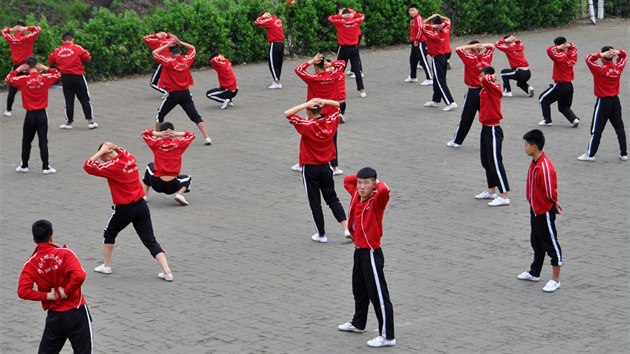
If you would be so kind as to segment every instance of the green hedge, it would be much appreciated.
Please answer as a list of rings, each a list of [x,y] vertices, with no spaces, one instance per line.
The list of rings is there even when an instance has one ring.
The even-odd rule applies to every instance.
[[[35,55],[44,62],[56,46],[60,46],[62,32],[73,31],[77,43],[92,53],[93,61],[86,66],[88,79],[97,80],[151,72],[154,64],[149,51],[142,41],[142,36],[160,28],[177,35],[183,40],[196,46],[198,53],[195,67],[209,66],[209,50],[216,47],[235,63],[254,62],[266,59],[267,46],[263,29],[253,25],[254,21],[260,11],[268,11],[282,18],[286,35],[289,39],[287,49],[293,54],[309,56],[318,51],[331,52],[336,50],[335,28],[327,21],[327,17],[334,13],[336,4],[341,0],[298,0],[293,6],[287,7],[286,1],[264,0],[192,0],[188,2],[165,0],[164,7],[159,8],[150,15],[141,18],[134,12],[115,14],[106,9],[96,9],[89,20],[83,23],[73,19],[63,25],[49,26],[45,17],[35,18],[32,14],[26,18],[28,24],[41,25],[42,33],[35,44]],[[575,19],[580,9],[581,0],[547,0],[541,1],[503,0],[425,0],[416,1],[424,18],[438,11],[452,18],[455,34],[488,33],[507,33],[518,30],[564,25]],[[362,27],[363,43],[368,46],[376,46],[406,43],[408,39],[409,20],[407,14],[408,0],[342,0],[345,5],[365,14],[366,20]],[[7,73],[11,66],[9,50],[5,40],[0,46],[0,72]]]

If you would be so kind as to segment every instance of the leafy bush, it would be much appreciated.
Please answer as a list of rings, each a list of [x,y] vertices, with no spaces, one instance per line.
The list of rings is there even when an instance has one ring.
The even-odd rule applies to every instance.
[[[630,1],[626,0],[609,0],[605,2],[605,15],[608,16],[612,15],[613,16],[630,17]]]

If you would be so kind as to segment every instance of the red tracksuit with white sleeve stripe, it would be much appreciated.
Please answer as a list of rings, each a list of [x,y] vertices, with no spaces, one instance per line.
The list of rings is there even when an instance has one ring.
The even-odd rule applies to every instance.
[[[574,76],[574,67],[577,63],[577,48],[572,44],[565,51],[559,50],[557,46],[551,46],[547,48],[547,53],[549,57],[553,62],[553,71],[552,78],[554,83],[540,95],[539,101],[543,117],[546,123],[551,123],[551,104],[558,101],[558,109],[572,125],[578,118],[571,109],[574,89],[572,83]]]
[[[295,69],[296,74],[307,84],[307,100],[314,98],[337,100],[340,95],[338,84],[339,77],[344,74],[344,70],[346,65],[343,60],[336,60],[331,63],[332,67],[332,71],[327,71],[317,74],[309,73],[306,69],[310,66],[310,62],[304,62]]]
[[[433,28],[432,24],[425,23],[423,28],[423,32],[427,39],[428,50],[428,54],[434,57],[451,53],[450,35],[451,25],[449,21],[445,21],[442,29],[438,31]]]
[[[529,64],[525,57],[524,52],[524,46],[519,38],[516,40],[513,45],[506,44],[504,38],[496,42],[496,48],[504,52],[508,60],[509,64],[512,69],[529,67]]]
[[[492,75],[485,75],[480,80],[482,88],[480,95],[480,108],[479,119],[482,125],[487,126],[494,126],[499,125],[502,118],[501,106],[502,92],[500,85],[496,83]]]
[[[577,64],[577,48],[573,45],[565,51],[558,50],[557,46],[554,45],[547,48],[547,53],[549,57],[553,62],[553,71],[552,78],[555,83],[566,83],[574,81],[574,71],[573,67]]]
[[[550,211],[558,200],[557,189],[557,178],[555,168],[544,152],[543,152],[539,159],[531,162],[528,170],[526,190],[526,197],[535,215],[540,215]]]
[[[348,227],[353,237],[354,243],[356,248],[375,249],[380,248],[383,231],[382,221],[386,205],[389,201],[390,191],[386,184],[382,182],[377,183],[375,194],[367,200],[362,201],[357,191],[357,175],[352,175],[344,177],[344,187],[352,197],[348,214]]]
[[[30,111],[42,110],[47,108],[48,104],[49,87],[53,85],[60,77],[60,73],[55,69],[49,68],[46,73],[32,72],[27,75],[19,75],[15,70],[8,74],[5,80],[8,84],[22,90],[22,103],[25,110]]]
[[[238,88],[236,78],[232,68],[232,64],[229,60],[222,55],[217,55],[211,59],[211,66],[217,73],[220,87],[225,88],[231,91],[234,91]]]
[[[619,55],[617,61],[607,61],[603,64],[598,62],[601,57],[601,53],[591,54],[586,57],[586,63],[593,76],[594,82],[594,92],[595,96],[600,98],[607,97],[613,97],[619,95],[621,74],[625,68],[627,59],[627,53],[623,50],[619,50]]]
[[[410,19],[410,28],[409,41],[415,44],[419,42],[423,42],[426,41],[426,37],[422,29],[424,23],[422,18],[419,14],[414,17]]]
[[[428,53],[433,57],[432,61],[433,71],[433,91],[432,102],[439,103],[442,99],[447,105],[451,105],[454,101],[446,80],[448,61],[451,55],[450,33],[451,27],[450,21],[444,21],[441,29],[434,29],[432,24],[425,23],[422,29],[427,38],[427,45]]]
[[[327,115],[319,119],[304,118],[296,114],[287,117],[290,123],[293,124],[297,132],[301,135],[299,161],[300,165],[318,165],[327,164],[335,158],[335,148],[333,142],[333,137],[337,131],[339,120],[339,110],[337,109],[332,113]]]
[[[145,194],[139,176],[135,157],[125,149],[121,148],[118,154],[112,161],[103,162],[86,160],[83,167],[88,174],[106,178],[109,185],[113,204],[116,205],[124,205],[136,202],[143,198]]]
[[[464,64],[464,81],[466,85],[478,88],[481,87],[480,78],[479,78],[481,70],[485,67],[490,66],[492,62],[494,52],[494,48],[487,48],[484,53],[480,54],[474,53],[461,49],[456,51],[456,52]]]
[[[149,48],[152,52],[157,49],[170,42],[174,38],[172,34],[166,32],[166,36],[164,38],[160,38],[155,34],[148,34],[143,37],[143,41]],[[170,55],[168,50],[170,49],[166,48],[159,53],[165,55]]]
[[[7,41],[11,53],[13,64],[17,66],[21,65],[25,63],[26,58],[33,55],[33,49],[35,40],[37,39],[41,32],[41,28],[38,26],[27,26],[29,32],[31,33],[25,34],[19,32],[11,34],[11,28],[4,28],[2,31],[2,35]]]
[[[186,130],[184,137],[171,138],[169,137],[159,137],[153,136],[153,130],[144,130],[142,134],[143,139],[152,151],[154,155],[154,165],[153,174],[155,177],[168,176],[177,176],[180,174],[182,162],[182,156],[195,137],[194,133]]]
[[[283,24],[281,20],[276,16],[266,17],[260,16],[254,21],[255,25],[262,27],[266,29],[266,35],[268,42],[284,42]]]
[[[50,66],[57,66],[62,75],[83,75],[85,71],[83,64],[85,63],[89,63],[91,59],[90,53],[82,47],[69,42],[64,42],[61,46],[57,48],[50,54],[49,59]]]
[[[160,53],[153,54],[156,62],[162,65],[163,71],[158,86],[164,88],[169,92],[189,90],[187,89],[194,84],[194,81],[189,68],[193,65],[196,55],[196,48],[192,48],[184,55],[173,56]]]
[[[365,18],[363,14],[358,13],[354,13],[351,18],[343,18],[341,14],[333,15],[328,17],[328,21],[336,28],[337,38],[338,44],[344,46],[354,46],[358,45],[359,39],[361,32],[361,25]]]
[[[485,75],[480,80],[482,87],[480,94],[480,104],[479,119],[482,125],[480,137],[480,157],[482,166],[486,172],[487,188],[498,188],[500,193],[506,193],[510,190],[504,166],[502,162],[502,150],[503,132],[500,126],[500,122],[502,118],[501,107],[501,101],[503,94],[500,85],[496,84],[492,75]]]

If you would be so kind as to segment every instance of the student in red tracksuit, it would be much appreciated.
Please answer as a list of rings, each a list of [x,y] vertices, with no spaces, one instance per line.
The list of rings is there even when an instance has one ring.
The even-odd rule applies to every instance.
[[[173,277],[163,250],[154,235],[149,208],[144,198],[145,194],[139,175],[135,157],[126,150],[110,142],[106,142],[101,145],[96,153],[84,162],[83,168],[88,174],[107,179],[112,197],[114,211],[110,217],[104,231],[103,249],[104,253],[104,263],[93,270],[105,274],[112,274],[111,261],[115,240],[120,231],[132,223],[141,241],[162,268],[162,272],[158,274],[158,277],[167,281],[173,281]]]
[[[339,45],[339,49],[337,59],[346,62],[350,60],[351,64],[351,68],[356,80],[357,89],[360,93],[360,97],[366,97],[362,75],[362,69],[359,51],[358,47],[359,43],[359,38],[361,31],[360,27],[364,20],[364,15],[359,13],[352,13],[351,9],[344,8],[340,14],[333,15],[328,17],[328,21],[336,28],[337,40]]]
[[[503,80],[503,95],[507,97],[512,97],[513,95],[509,81],[512,80],[517,80],[517,86],[527,93],[529,97],[533,97],[534,93],[534,88],[528,85],[528,81],[531,77],[531,72],[529,69],[529,64],[524,55],[524,46],[521,40],[511,35],[507,35],[503,39],[496,42],[496,48],[504,52],[508,60],[510,67],[509,69],[503,69],[501,72],[501,77]]]
[[[530,216],[531,232],[530,239],[534,254],[534,259],[529,270],[518,275],[517,279],[539,282],[546,252],[550,257],[553,270],[553,276],[542,290],[546,292],[552,292],[560,288],[560,271],[562,263],[562,251],[558,242],[555,224],[556,214],[562,214],[562,207],[558,199],[557,190],[557,180],[555,168],[544,152],[545,137],[541,131],[536,129],[528,132],[523,136],[525,153],[533,159],[528,170],[526,189],[526,196],[530,206]]]
[[[558,109],[572,125],[573,127],[577,127],[580,122],[578,118],[571,109],[574,89],[572,83],[574,76],[574,67],[577,63],[577,49],[573,43],[567,42],[565,37],[560,36],[554,39],[554,45],[547,48],[547,54],[553,62],[553,71],[552,78],[555,83],[548,86],[550,87],[540,95],[539,100],[543,118],[538,124],[542,126],[552,126],[551,113],[551,104],[558,101]]]
[[[48,136],[48,118],[46,109],[48,105],[48,97],[49,87],[53,85],[61,76],[57,70],[49,68],[37,62],[36,57],[28,57],[25,64],[21,65],[7,75],[5,81],[10,85],[22,91],[22,103],[24,108],[27,112],[24,120],[23,131],[21,157],[21,163],[16,169],[17,172],[27,173],[32,141],[37,133],[39,143],[40,155],[42,162],[42,170],[44,174],[51,174],[57,171],[49,165]],[[19,75],[23,73],[26,75]]]
[[[153,51],[158,48],[162,46],[172,40],[175,36],[161,29],[157,29],[155,33],[146,35],[143,38],[144,43],[148,46],[151,51]],[[159,86],[159,82],[161,74],[162,69],[162,65],[158,64],[156,69],[150,80],[150,86],[154,89],[163,94],[163,98],[165,98],[167,93],[164,89]],[[168,50],[164,49],[161,54],[165,55],[169,55]]]
[[[420,85],[427,86],[433,84],[430,68],[427,59],[427,46],[426,37],[422,29],[424,22],[419,12],[417,4],[410,4],[408,7],[408,13],[410,17],[410,30],[409,39],[411,43],[411,50],[409,59],[410,65],[410,74],[407,79],[403,80],[406,82],[418,82],[417,73],[418,63],[421,62],[426,78]]]
[[[273,78],[273,82],[269,88],[272,89],[281,89],[282,85],[280,82],[284,53],[284,41],[283,24],[280,18],[263,11],[255,21],[255,25],[265,28],[267,40],[270,44],[268,59],[268,64]]]
[[[321,195],[344,230],[344,235],[349,236],[345,212],[338,198],[334,188],[333,172],[330,163],[335,157],[335,148],[332,140],[338,128],[339,102],[332,100],[314,98],[306,102],[298,105],[284,112],[287,118],[301,136],[300,143],[300,156],[299,163],[303,168],[303,181],[306,191],[316,230],[311,239],[316,242],[326,243],[328,241],[324,226],[324,218],[321,205]],[[322,109],[326,106],[332,106],[334,110],[329,109],[327,114],[322,114]],[[306,108],[307,118],[299,116],[298,113]]]
[[[91,59],[90,53],[79,45],[74,44],[75,39],[72,33],[67,32],[62,35],[62,45],[54,50],[49,57],[49,62],[50,66],[57,66],[61,74],[61,79],[65,101],[65,123],[59,126],[62,129],[72,129],[74,113],[74,100],[76,96],[81,104],[85,118],[88,122],[88,129],[96,129],[98,125],[94,120],[93,113],[88,86],[84,74],[85,73],[84,64],[89,63]]]
[[[43,335],[39,346],[38,353],[60,353],[67,339],[70,340],[74,353],[91,354],[93,350],[93,335],[90,315],[82,289],[86,274],[76,254],[66,246],[59,247],[54,244],[55,239],[51,222],[47,220],[39,220],[32,224],[33,241],[38,245],[31,256],[24,264],[19,278],[17,295],[23,300],[41,301],[42,307],[47,313]]]
[[[197,111],[190,92],[189,87],[194,84],[190,69],[194,62],[196,55],[195,47],[190,44],[184,42],[175,37],[169,42],[159,47],[153,51],[154,58],[156,62],[162,65],[163,71],[160,80],[159,86],[164,88],[168,94],[158,109],[156,117],[156,130],[158,130],[165,117],[175,106],[179,105],[183,108],[190,120],[196,124],[203,136],[205,145],[211,145],[211,139],[207,133],[205,123]],[[181,46],[187,48],[188,52],[182,56]],[[171,55],[161,54],[168,48]]]
[[[148,164],[143,180],[145,196],[148,196],[149,188],[153,188],[157,193],[164,193],[168,195],[175,194],[174,200],[184,207],[189,204],[182,194],[190,191],[191,177],[187,175],[181,175],[182,156],[195,137],[194,133],[188,131],[178,132],[174,130],[174,125],[168,121],[161,124],[159,131],[147,130],[142,133],[142,137],[154,154],[154,161]]]
[[[425,20],[425,24],[422,30],[427,39],[428,53],[433,57],[432,61],[433,71],[433,95],[432,100],[425,103],[424,107],[437,107],[443,98],[446,105],[443,109],[445,111],[450,111],[457,108],[457,104],[454,100],[447,85],[446,78],[447,68],[451,53],[450,35],[451,25],[450,19],[438,14],[434,14]]]
[[[351,321],[338,326],[338,330],[363,334],[365,330],[369,306],[371,301],[379,324],[379,336],[367,342],[369,347],[382,347],[395,345],[393,305],[390,300],[387,284],[384,275],[384,257],[381,247],[381,240],[383,233],[382,221],[384,212],[390,196],[390,191],[386,184],[378,180],[376,170],[367,167],[362,169],[356,175],[344,177],[344,186],[351,196],[348,225],[355,246],[352,276],[352,286],[355,303],[355,313]]]
[[[493,199],[487,204],[492,207],[499,206],[505,206],[509,205],[510,201],[508,197],[509,186],[501,155],[503,136],[503,132],[500,126],[500,122],[502,118],[501,107],[502,92],[500,86],[495,81],[495,69],[489,66],[482,69],[480,75],[480,81],[482,88],[480,95],[480,102],[479,119],[482,126],[480,138],[480,153],[481,163],[486,172],[487,186],[487,190],[475,196],[476,199]],[[499,191],[498,197],[496,191],[497,187]]]
[[[213,53],[210,60],[212,68],[217,72],[220,87],[209,90],[205,93],[207,97],[222,104],[220,108],[225,109],[229,106],[233,106],[232,99],[237,95],[238,91],[237,80],[232,68],[232,64],[229,59],[218,53]]]
[[[14,27],[10,28],[4,28],[1,33],[7,42],[10,50],[13,64],[12,71],[24,64],[27,57],[33,56],[33,49],[35,40],[37,39],[41,32],[41,28],[38,26],[27,26],[23,21],[18,21]],[[12,108],[15,96],[18,90],[16,87],[8,85],[7,107],[3,115],[8,117],[12,116]]]
[[[491,65],[495,46],[491,43],[480,44],[478,40],[473,40],[466,45],[456,48],[456,52],[464,64],[464,81],[468,88],[467,94],[465,96],[460,121],[452,140],[445,145],[454,148],[459,148],[462,144],[468,133],[474,120],[476,114],[479,110],[480,106],[479,95],[481,91],[480,75],[481,69]]]
[[[622,112],[619,97],[621,75],[627,63],[627,53],[623,50],[617,50],[610,46],[604,46],[600,53],[591,54],[586,57],[586,63],[593,76],[594,82],[594,93],[597,98],[593,115],[593,120],[591,126],[591,138],[588,147],[587,152],[579,157],[578,160],[585,161],[594,161],[600,142],[602,133],[608,120],[615,130],[618,140],[620,151],[620,160],[627,161],[628,159],[625,130],[622,118]],[[602,63],[597,63],[599,59]]]

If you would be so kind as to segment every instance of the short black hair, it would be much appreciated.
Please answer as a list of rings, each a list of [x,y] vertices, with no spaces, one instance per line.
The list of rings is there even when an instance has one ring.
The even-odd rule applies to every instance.
[[[349,9],[345,8],[344,9],[342,12],[342,14],[350,14],[351,12]]]
[[[408,10],[412,8],[418,9],[418,8],[417,4],[413,3],[408,6]]]
[[[319,107],[314,109],[310,108],[308,108],[306,109],[315,115],[320,115],[319,119],[320,118],[322,117],[321,114],[322,107]]]
[[[156,33],[165,32],[162,28],[158,28],[153,32]]]
[[[38,62],[35,56],[30,56],[26,58],[25,62],[29,67],[30,68],[34,68],[37,66]]]
[[[604,46],[603,48],[602,46],[601,53],[602,53],[606,52],[612,49],[615,49],[611,46]]]
[[[177,54],[177,55],[181,54],[181,47],[178,45],[174,45],[169,48],[169,52],[172,54]]]
[[[324,58],[322,58],[322,60],[315,64],[314,65],[318,68],[324,70],[325,68],[324,63],[325,65],[326,59]]]
[[[53,234],[53,229],[52,224],[49,220],[41,219],[33,223],[32,228],[32,234],[35,242],[39,244],[48,242]]]
[[[364,167],[357,172],[357,178],[364,179],[372,179],[376,180],[377,178],[377,173],[373,168],[369,167]]]
[[[443,20],[441,16],[437,16],[432,20],[432,24],[434,24],[438,25],[443,23]]]
[[[220,51],[218,49],[211,46],[209,47],[210,59],[211,59],[215,57],[220,54]]]
[[[557,45],[561,45],[567,42],[566,38],[562,36],[559,36],[554,39],[554,43],[557,47]]]
[[[495,69],[491,66],[487,66],[482,69],[481,68],[481,73],[485,74],[486,75],[491,75],[495,73]]]
[[[504,40],[512,36],[511,34],[507,34],[509,35],[505,35],[503,38]]]
[[[527,141],[528,144],[537,146],[538,150],[542,151],[545,144],[545,139],[544,135],[542,131],[538,129],[534,129],[529,131],[523,135],[523,140]]]
[[[169,129],[172,130],[174,130],[174,125],[170,122],[164,122],[160,125],[159,129],[160,133],[161,131],[165,131]]]
[[[467,44],[470,45],[481,43],[477,40],[472,40]]]
[[[65,32],[62,36],[62,40],[65,41],[69,41],[73,39],[74,39],[74,35],[70,32]]]
[[[339,10],[341,10],[346,8],[345,6],[341,4],[337,4],[336,7],[336,11],[338,14]]]
[[[21,21],[17,21],[16,24],[16,26],[26,26],[26,23],[25,22],[20,20]]]

